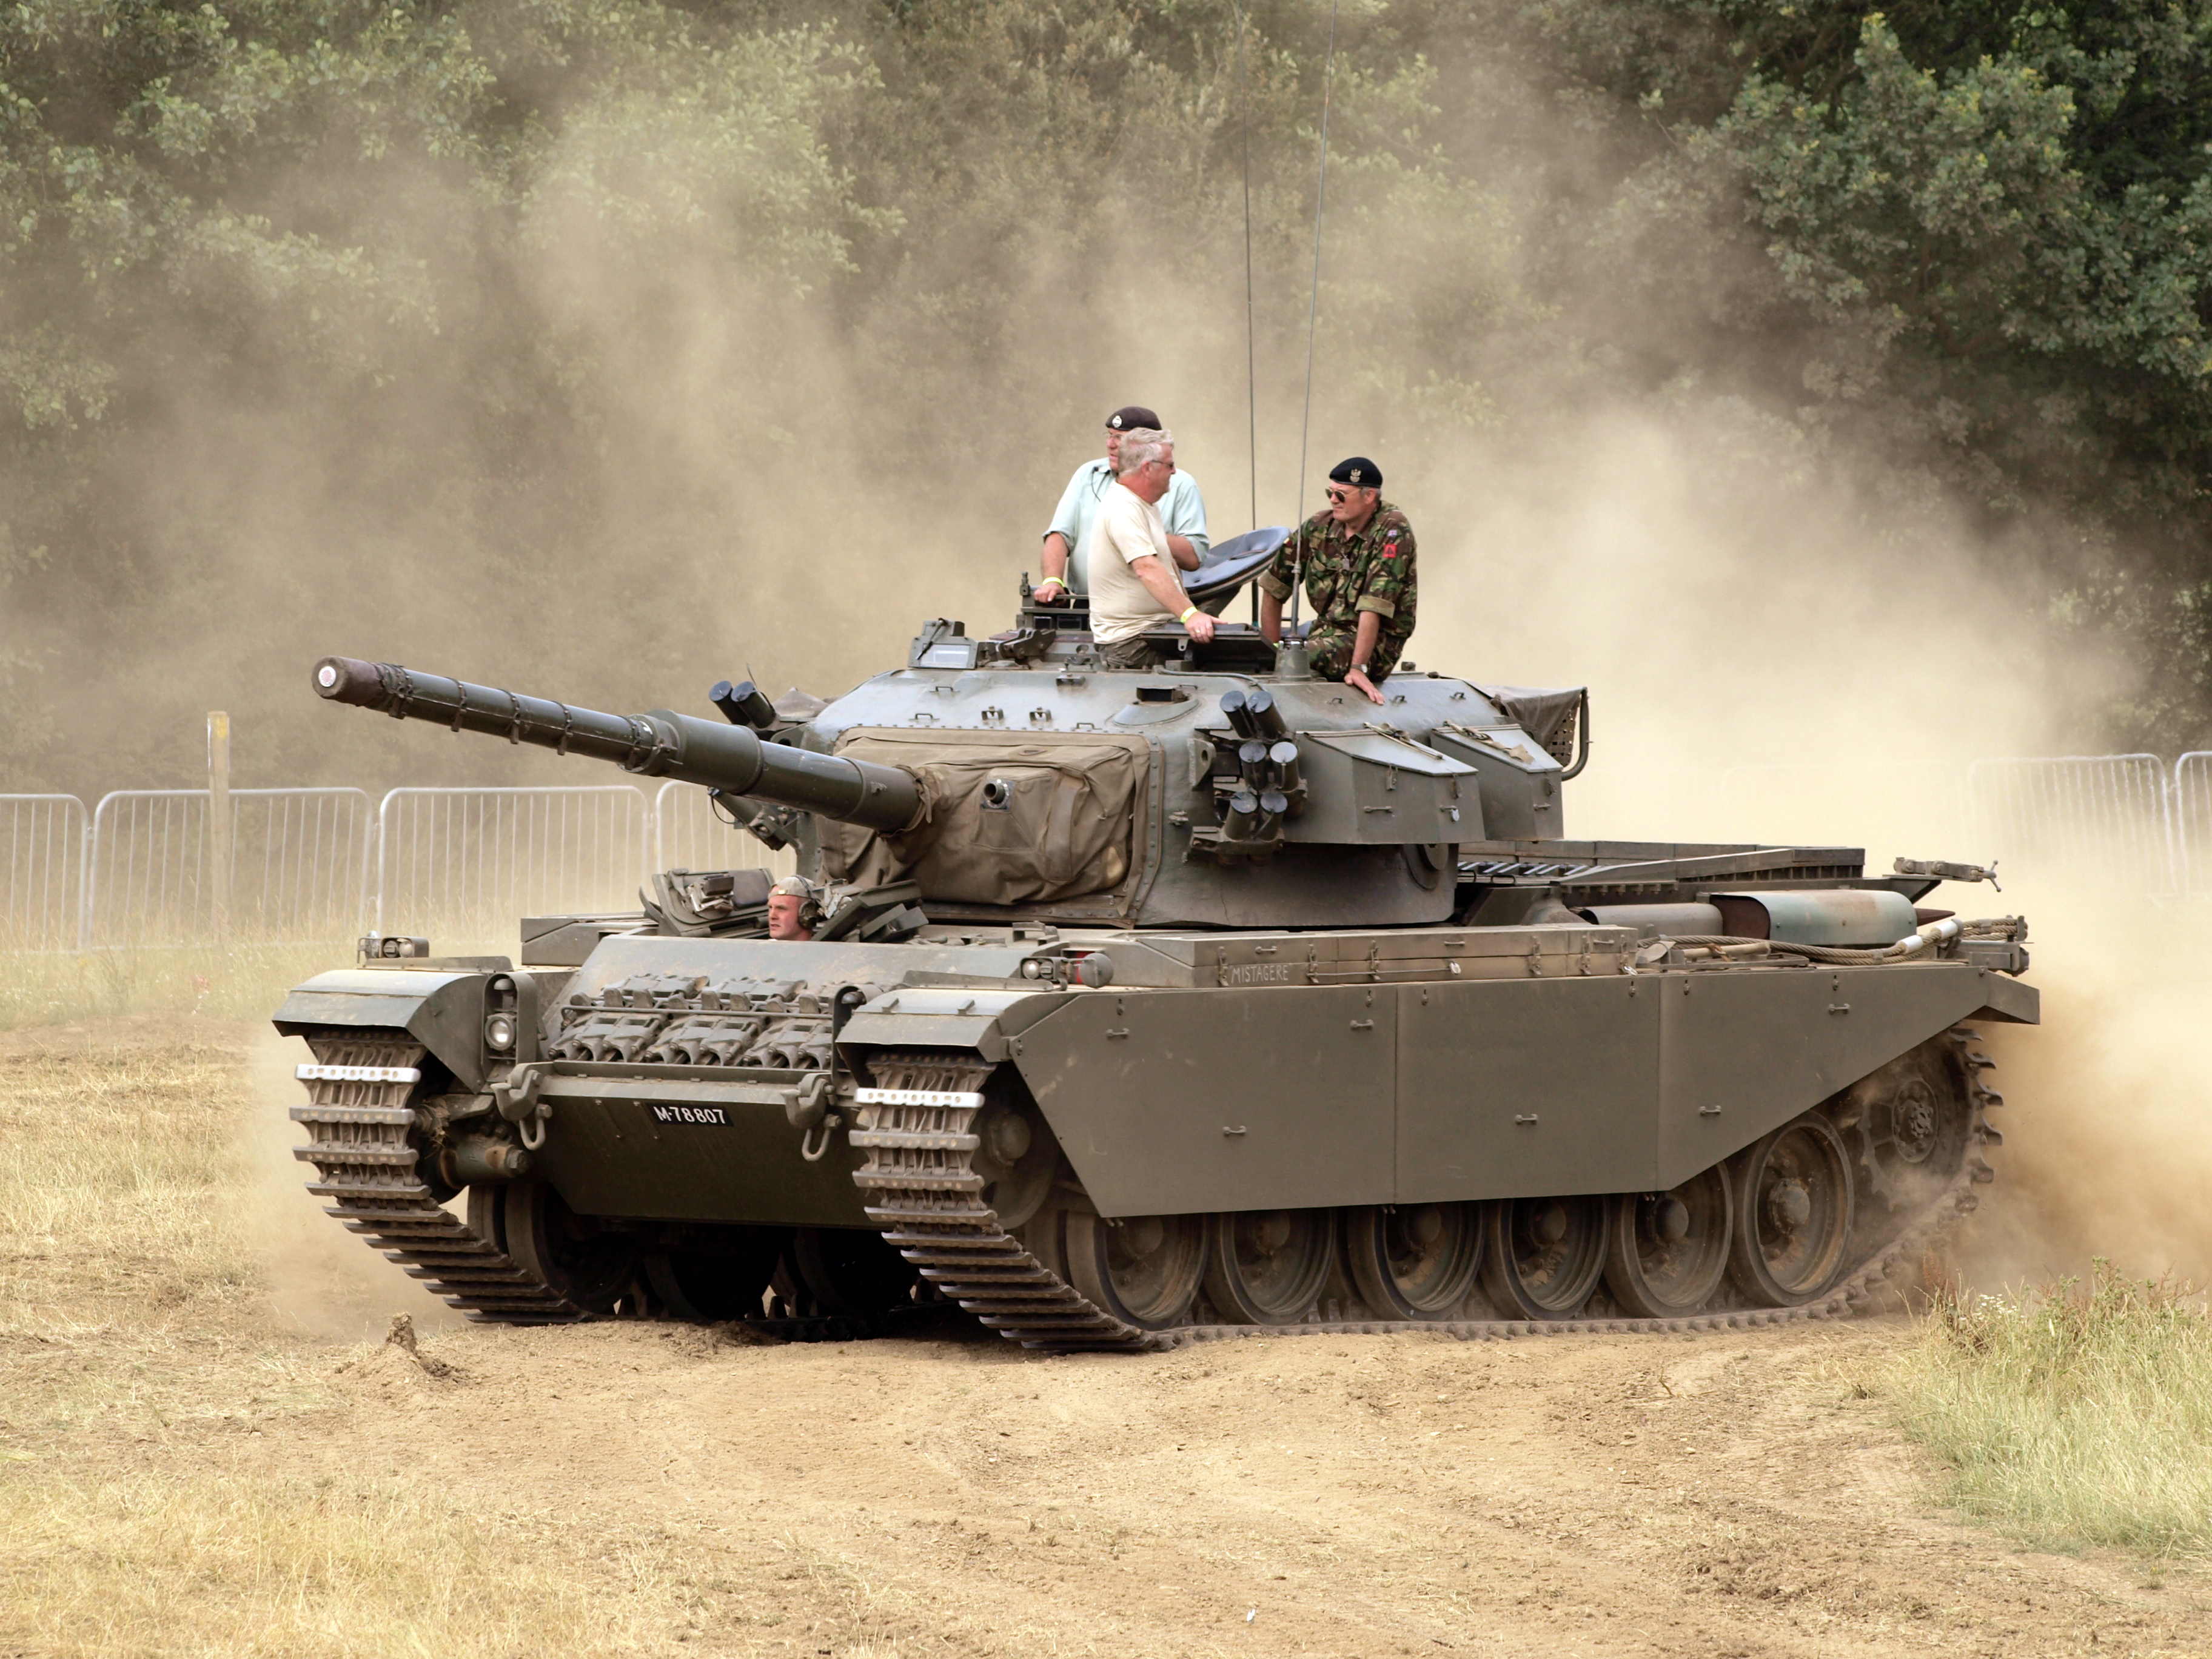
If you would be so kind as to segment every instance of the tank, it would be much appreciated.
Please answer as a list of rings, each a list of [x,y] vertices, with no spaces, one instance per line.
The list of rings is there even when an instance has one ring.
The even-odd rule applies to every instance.
[[[956,1304],[1004,1337],[1036,1349],[1142,1349],[1268,1328],[1424,1327],[1468,1335],[1590,1324],[1662,1330],[1847,1313],[1975,1200],[1998,1134],[1972,1022],[2038,1020],[2021,918],[1967,919],[1923,902],[1943,882],[1971,890],[1987,871],[1925,860],[1869,874],[1861,848],[1571,840],[1564,791],[1590,756],[1587,692],[1501,686],[1401,665],[1378,704],[1310,672],[1303,643],[1225,623],[1203,644],[1172,625],[1151,636],[1158,669],[1104,668],[1080,611],[1036,605],[1025,581],[1013,627],[982,638],[944,618],[922,626],[902,663],[825,704],[720,684],[695,713],[617,714],[337,656],[312,672],[325,701],[685,781],[820,883],[807,939],[768,937],[766,869],[662,872],[631,915],[520,918],[520,958],[440,957],[427,938],[368,936],[353,963],[299,985],[274,1019],[307,1043],[305,1159],[329,1214],[476,1320],[545,1322],[616,1316],[783,1322],[793,1332],[887,1329],[915,1310]],[[1216,611],[1280,540],[1279,531],[1218,548],[1196,590]]]

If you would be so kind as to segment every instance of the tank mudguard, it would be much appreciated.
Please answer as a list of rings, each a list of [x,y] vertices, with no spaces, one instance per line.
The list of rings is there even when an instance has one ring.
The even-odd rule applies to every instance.
[[[1668,1189],[1964,1018],[2034,1019],[2033,989],[1966,963],[1809,969],[1694,972],[1358,986],[1102,991],[1063,998],[1018,1035],[1012,1056],[1099,1212],[1112,1216]]]
[[[839,1034],[840,1044],[887,1049],[924,1048],[971,1049],[994,1063],[1006,1060],[1012,1051],[1011,1039],[1049,1010],[1056,1000],[1052,994],[958,988],[904,988],[874,1000],[850,1016]]]
[[[481,1090],[485,1076],[483,1037],[486,986],[493,972],[440,969],[338,969],[315,976],[293,989],[271,1020],[279,1032],[294,1036],[312,1030],[363,1028],[406,1030],[450,1070],[463,1089]]]

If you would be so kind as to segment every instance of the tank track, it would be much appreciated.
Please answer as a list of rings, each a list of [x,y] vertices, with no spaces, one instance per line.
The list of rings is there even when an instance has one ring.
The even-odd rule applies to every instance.
[[[918,1051],[876,1054],[871,1064],[878,1085],[912,1098],[873,1107],[872,1127],[851,1132],[866,1159],[854,1178],[869,1196],[866,1215],[927,1282],[988,1328],[1026,1347],[1053,1352],[1159,1352],[1208,1341],[1267,1336],[1423,1332],[1473,1340],[1584,1333],[1664,1334],[1756,1328],[1848,1316],[1872,1301],[1881,1281],[1917,1257],[1979,1202],[1972,1188],[1995,1177],[1978,1149],[2000,1139],[1982,1115],[2002,1098],[1980,1081],[1992,1061],[1969,1050],[1960,1056],[1971,1101],[1972,1132],[1963,1167],[1944,1191],[1820,1301],[1794,1309],[1734,1310],[1668,1319],[1594,1318],[1554,1322],[1313,1320],[1290,1326],[1207,1324],[1146,1332],[1096,1306],[1036,1258],[981,1199],[985,1180],[972,1167],[979,1140],[970,1131],[993,1065],[971,1053]],[[333,1200],[324,1210],[477,1323],[569,1323],[595,1316],[570,1302],[474,1226],[449,1212],[418,1176],[410,1096],[424,1048],[403,1033],[311,1036],[317,1066],[391,1076],[307,1079],[311,1101],[289,1111],[314,1137],[294,1156],[317,1167],[307,1191]],[[839,1338],[865,1333],[854,1321],[760,1321],[761,1325]],[[1963,1028],[1950,1034],[1963,1050],[1977,1037]]]
[[[1589,1318],[1553,1322],[1313,1320],[1289,1326],[1208,1324],[1143,1331],[1095,1305],[1037,1260],[981,1200],[983,1180],[971,1167],[979,1140],[969,1130],[982,1103],[981,1088],[994,1067],[978,1055],[927,1051],[877,1054],[869,1064],[878,1086],[913,1098],[873,1106],[873,1124],[851,1135],[868,1158],[854,1178],[872,1198],[866,1212],[926,1280],[999,1334],[1027,1347],[1052,1351],[1159,1352],[1204,1342],[1258,1337],[1354,1334],[1423,1333],[1473,1340],[1599,1333],[1660,1334],[1769,1327],[1849,1316],[1873,1302],[1882,1281],[1909,1265],[1979,1203],[1972,1188],[1995,1177],[1978,1149],[1998,1138],[1982,1114],[2002,1098],[1980,1082],[1993,1061],[1966,1048],[1978,1035],[1959,1027],[1949,1035],[1960,1049],[1972,1115],[1968,1146],[1960,1170],[1946,1188],[1867,1260],[1842,1275],[1825,1297],[1796,1308],[1723,1310],[1665,1319]]]
[[[495,1243],[445,1209],[416,1174],[420,1149],[410,1139],[416,1117],[408,1103],[424,1048],[403,1033],[313,1036],[308,1041],[319,1066],[395,1073],[389,1079],[325,1078],[307,1079],[311,1103],[290,1109],[290,1118],[308,1127],[312,1142],[293,1149],[296,1158],[316,1164],[319,1177],[307,1190],[333,1200],[324,1210],[475,1322],[538,1324],[571,1322],[587,1316]]]
[[[972,1053],[888,1052],[872,1055],[868,1065],[879,1089],[909,1098],[872,1105],[872,1124],[851,1131],[851,1140],[868,1155],[854,1178],[870,1199],[865,1212],[925,1280],[1002,1336],[1029,1347],[1051,1350],[1141,1352],[1161,1346],[1152,1334],[1098,1308],[1039,1261],[981,1200],[984,1180],[971,1166],[980,1141],[969,1129],[984,1101],[980,1090],[994,1066]]]

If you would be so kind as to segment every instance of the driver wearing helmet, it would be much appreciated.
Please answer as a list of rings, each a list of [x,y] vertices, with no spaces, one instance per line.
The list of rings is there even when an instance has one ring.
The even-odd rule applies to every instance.
[[[823,914],[815,886],[802,876],[792,875],[779,879],[770,889],[767,908],[769,937],[774,940],[810,941]]]

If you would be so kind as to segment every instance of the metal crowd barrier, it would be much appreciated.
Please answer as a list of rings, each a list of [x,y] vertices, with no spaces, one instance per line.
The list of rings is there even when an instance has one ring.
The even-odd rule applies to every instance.
[[[210,859],[210,791],[116,791],[100,799],[85,837],[76,949],[190,945],[228,937],[274,944],[306,943],[346,936],[362,915],[373,823],[368,794],[350,787],[228,790],[231,825],[226,870],[217,871]]]
[[[652,868],[656,871],[678,869],[701,870],[767,867],[778,876],[796,872],[796,859],[789,848],[772,852],[747,833],[716,814],[704,787],[672,781],[662,783],[655,796],[653,811],[655,853]]]
[[[337,787],[229,790],[229,857],[220,869],[212,861],[210,791],[118,791],[90,811],[70,795],[0,794],[0,951],[83,951],[219,942],[345,943],[370,926],[469,944],[507,939],[521,915],[635,909],[640,886],[655,870],[768,866],[781,875],[794,868],[790,853],[772,854],[712,811],[705,790],[668,781],[649,799],[635,787],[397,788],[375,803],[362,790]],[[1769,839],[1837,833],[1923,855],[1996,859],[2023,877],[2075,865],[2143,892],[2212,896],[2212,751],[2190,751],[2169,768],[2152,755],[1986,759],[1962,768],[1945,764],[1753,766],[1674,778],[1674,794],[1749,836]]]
[[[2180,756],[2174,765],[2172,790],[2174,860],[2181,890],[2192,895],[2212,896],[2212,751],[2191,751]]]
[[[378,858],[374,917],[379,931],[441,932],[452,939],[504,939],[521,915],[635,909],[653,844],[650,807],[642,792],[629,785],[586,787],[398,788],[386,794],[379,810]]]
[[[2000,852],[2008,869],[2022,876],[2056,872],[2067,866],[2099,871],[2099,878],[2160,894],[2185,891],[2185,874],[2176,858],[2176,804],[2166,767],[2154,754],[1981,760],[1969,767],[1966,785],[1972,833],[1979,844]]]
[[[0,795],[0,950],[15,951],[68,950],[78,945],[83,890],[83,867],[88,837],[85,805],[74,796],[46,794]]]

